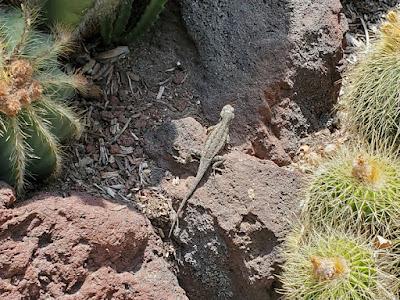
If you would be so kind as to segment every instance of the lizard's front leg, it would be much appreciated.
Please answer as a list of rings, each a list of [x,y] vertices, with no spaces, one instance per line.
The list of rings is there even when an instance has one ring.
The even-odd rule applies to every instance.
[[[171,155],[173,159],[177,162],[181,164],[186,164],[190,162],[191,157],[190,153],[189,155],[182,156],[181,149],[180,147],[174,146],[173,147]]]
[[[198,150],[191,149],[188,154],[184,156],[178,155],[172,155],[172,156],[176,162],[186,165],[192,162],[194,157],[197,160],[199,160],[201,156],[201,152]]]
[[[208,135],[215,129],[216,125],[211,125],[213,126],[209,126],[206,130],[206,134]]]
[[[201,151],[200,151],[196,149],[192,149],[191,151],[190,149],[190,155],[191,157],[195,157],[196,159],[200,160],[201,156]]]

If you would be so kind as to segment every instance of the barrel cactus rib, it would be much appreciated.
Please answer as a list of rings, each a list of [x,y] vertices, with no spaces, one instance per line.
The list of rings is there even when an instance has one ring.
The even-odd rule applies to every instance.
[[[46,70],[53,68],[58,69],[58,60],[57,60],[60,55],[64,55],[71,50],[70,41],[72,37],[70,33],[60,26],[56,30],[57,39],[55,39],[51,36],[37,32],[34,34],[32,34],[32,39],[33,43],[27,44],[24,55],[30,58],[30,60],[37,70],[39,71],[43,68]]]
[[[34,104],[35,110],[43,121],[47,122],[49,131],[54,135],[58,137],[58,139],[61,143],[66,142],[69,138],[79,139],[81,135],[83,129],[79,119],[77,115],[72,108],[65,104],[61,102],[55,102],[45,98],[40,101]]]
[[[27,135],[26,140],[32,150],[33,158],[30,162],[30,176],[35,177],[48,177],[54,174],[58,174],[61,168],[62,157],[59,143],[56,137],[51,132],[50,127],[52,126],[50,122],[43,120],[33,107],[28,107],[24,115],[28,126],[26,126]],[[45,157],[47,159],[40,159]]]
[[[32,182],[45,179],[56,174],[61,169],[62,157],[61,144],[72,138],[79,138],[82,129],[78,117],[66,102],[74,93],[75,88],[84,90],[85,81],[81,76],[64,74],[61,70],[56,57],[69,49],[69,34],[63,30],[53,35],[45,35],[34,30],[35,15],[28,8],[18,9],[9,9],[1,8],[0,13],[0,147],[0,180],[5,180],[14,186],[20,194],[28,182]],[[16,30],[11,31],[14,25]]]
[[[0,178],[10,179],[7,182],[17,187],[26,185],[25,183],[27,172],[26,167],[27,157],[30,151],[29,145],[25,141],[25,136],[21,128],[19,118],[11,118],[7,119],[1,118],[4,128],[0,134],[0,157],[2,164],[2,168],[0,168]]]
[[[2,38],[2,43],[6,50],[8,55],[11,55],[14,51],[21,39],[25,30],[25,23],[24,18],[21,17],[21,13],[17,10],[13,10],[6,13],[4,10],[0,12],[0,19],[2,20],[2,24],[0,26],[0,31]]]

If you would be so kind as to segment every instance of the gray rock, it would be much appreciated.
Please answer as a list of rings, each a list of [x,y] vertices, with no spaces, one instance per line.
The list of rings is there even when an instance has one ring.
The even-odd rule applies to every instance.
[[[222,174],[212,175],[202,183],[188,203],[174,236],[179,246],[177,250],[182,264],[179,275],[180,282],[192,299],[269,299],[273,293],[272,287],[279,262],[277,247],[287,231],[290,218],[295,216],[298,209],[298,198],[301,188],[302,178],[299,174],[286,171],[270,161],[261,160],[234,150],[227,155]],[[177,188],[168,181],[163,182],[164,191],[175,191],[170,195],[181,200],[193,180],[193,176],[182,182]]]
[[[340,0],[271,0],[267,1],[255,0],[244,1],[236,0],[181,0],[182,16],[188,31],[196,46],[200,60],[199,79],[196,84],[205,113],[212,121],[216,121],[221,107],[228,102],[233,102],[237,113],[234,128],[235,133],[234,140],[236,144],[243,144],[243,138],[248,139],[248,151],[258,157],[271,159],[280,165],[290,164],[290,158],[296,151],[301,137],[324,126],[336,101],[340,85],[340,75],[336,68],[342,57],[342,42],[347,23],[341,11]]]
[[[181,284],[191,299],[270,299],[273,290],[274,278],[279,262],[277,247],[287,231],[290,218],[297,213],[302,180],[301,174],[287,171],[279,167],[274,162],[259,159],[233,149],[225,158],[222,174],[213,175],[211,170],[188,202],[178,226],[174,233],[174,239],[177,243],[176,250],[180,264],[178,276]],[[160,186],[168,198],[175,199],[175,210],[193,182],[197,167],[194,162],[186,165],[174,161],[170,153],[174,150],[175,161],[186,156],[191,149],[201,149],[201,145],[205,138],[205,133],[200,124],[192,118],[185,118],[167,123],[146,135],[148,153],[176,176],[180,176],[179,184],[165,177]],[[188,176],[183,170],[190,170],[192,176]]]
[[[231,140],[236,150],[226,156],[225,169],[222,173],[204,180],[188,204],[174,237],[181,265],[178,276],[181,284],[191,299],[271,299],[279,261],[277,247],[288,226],[288,221],[297,211],[302,182],[302,176],[285,170],[277,166],[289,164],[301,137],[326,125],[340,87],[340,75],[336,68],[342,57],[342,40],[346,25],[339,0],[247,0],[180,0],[182,18],[190,38],[184,32],[176,31],[174,25],[179,24],[168,11],[161,20],[159,32],[141,45],[142,51],[136,53],[138,70],[142,71],[150,82],[162,81],[162,76],[151,78],[144,70],[164,63],[180,61],[191,72],[185,83],[193,88],[194,99],[200,101],[206,119],[212,124],[216,124],[221,107],[228,102],[234,104],[236,116],[231,128]],[[182,179],[190,175],[195,177],[196,169],[194,163],[186,165],[172,157],[185,157],[191,147],[200,149],[205,137],[203,128],[192,117],[165,123],[145,135],[146,151],[161,166]],[[171,199],[182,199],[194,178],[190,177],[176,185],[176,180],[165,179],[160,186]],[[140,63],[142,55],[152,60]],[[162,55],[168,53],[167,59]]]

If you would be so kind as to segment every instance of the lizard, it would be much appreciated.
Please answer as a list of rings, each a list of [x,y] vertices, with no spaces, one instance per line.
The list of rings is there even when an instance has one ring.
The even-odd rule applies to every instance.
[[[174,228],[181,216],[184,206],[194,193],[210,166],[214,164],[215,161],[221,161],[221,158],[217,155],[225,146],[228,141],[229,143],[229,127],[234,117],[234,108],[228,104],[223,107],[220,114],[220,122],[217,124],[208,128],[209,134],[206,140],[200,155],[200,161],[196,176],[191,187],[182,201],[173,219],[170,231],[168,237],[171,237]]]

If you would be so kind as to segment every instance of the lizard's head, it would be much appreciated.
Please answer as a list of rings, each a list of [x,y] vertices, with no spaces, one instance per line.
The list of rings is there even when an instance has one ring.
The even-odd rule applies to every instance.
[[[228,119],[230,122],[234,117],[234,108],[230,105],[228,104],[223,107],[220,114],[221,118]]]

